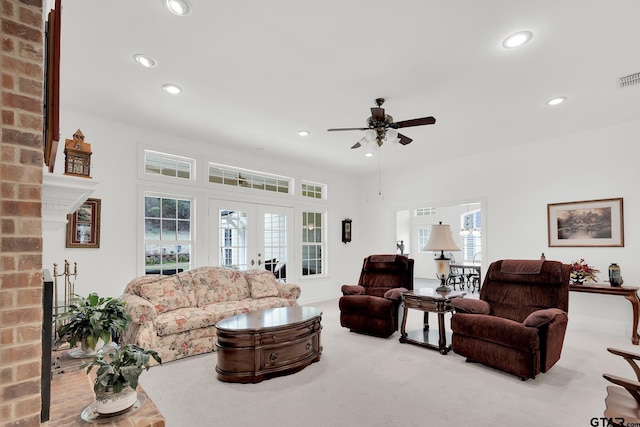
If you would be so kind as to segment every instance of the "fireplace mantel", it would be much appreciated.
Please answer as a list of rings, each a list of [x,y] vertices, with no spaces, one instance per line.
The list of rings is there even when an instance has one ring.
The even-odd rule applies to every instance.
[[[67,221],[67,215],[77,210],[87,199],[92,194],[99,183],[93,179],[83,178],[66,175],[56,175],[44,172],[43,177],[42,200],[42,222],[43,230],[52,231],[66,225]]]

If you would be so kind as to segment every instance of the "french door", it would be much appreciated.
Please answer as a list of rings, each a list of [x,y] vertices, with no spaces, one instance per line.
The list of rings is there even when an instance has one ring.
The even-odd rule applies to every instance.
[[[291,267],[293,263],[293,208],[270,205],[213,199],[209,201],[209,215],[212,227],[209,257],[210,264],[243,270],[260,268],[272,271],[280,281],[287,281],[287,264],[289,264],[289,272],[293,271]]]

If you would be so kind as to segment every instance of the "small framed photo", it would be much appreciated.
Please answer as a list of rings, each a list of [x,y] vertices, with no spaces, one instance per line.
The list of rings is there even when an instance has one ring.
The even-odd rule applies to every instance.
[[[549,247],[624,247],[623,201],[622,197],[621,198],[606,199],[572,202],[547,204],[548,222],[548,241]]]
[[[100,248],[100,216],[101,200],[88,198],[74,213],[67,216],[67,221],[66,248]]]

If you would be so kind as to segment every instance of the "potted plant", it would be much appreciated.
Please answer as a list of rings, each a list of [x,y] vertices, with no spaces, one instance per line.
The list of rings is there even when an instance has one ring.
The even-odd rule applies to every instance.
[[[99,297],[96,293],[92,293],[86,298],[76,295],[71,301],[67,311],[58,316],[63,323],[58,330],[59,338],[58,342],[63,341],[68,341],[72,349],[80,342],[85,355],[95,354],[96,349],[100,348],[99,341],[102,340],[102,345],[111,341],[112,337],[125,330],[131,320],[129,315],[125,310],[123,301],[109,297]]]
[[[88,375],[94,367],[97,367],[96,377],[94,381],[94,390],[96,397],[96,411],[100,414],[108,415],[124,411],[133,406],[137,400],[137,389],[139,377],[144,370],[149,370],[151,357],[161,365],[161,359],[156,351],[140,347],[132,343],[121,347],[114,342],[107,344],[98,351],[92,361],[81,366],[86,369]]]

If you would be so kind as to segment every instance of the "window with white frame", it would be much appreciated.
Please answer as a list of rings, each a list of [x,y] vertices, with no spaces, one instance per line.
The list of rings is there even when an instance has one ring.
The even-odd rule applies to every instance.
[[[301,193],[303,197],[307,197],[317,199],[324,199],[326,196],[326,185],[317,183],[306,182],[302,182],[302,189]]]
[[[279,193],[289,194],[293,186],[293,178],[281,176],[239,168],[212,163],[209,163],[208,178],[209,183],[220,184]]]
[[[144,169],[147,174],[164,176],[188,180],[192,180],[195,162],[195,159],[164,153],[148,150],[144,150]]]
[[[477,262],[481,251],[482,231],[481,210],[474,210],[461,215],[461,227],[463,259],[466,262]]]
[[[422,228],[418,229],[418,234],[417,238],[418,244],[418,249],[420,253],[433,252],[431,251],[423,251],[423,249],[426,245],[430,237],[431,230],[431,226],[427,227],[429,228]]]
[[[304,211],[302,215],[302,276],[322,275],[323,271],[323,255],[324,251],[323,232],[323,214],[319,212],[310,212]]]
[[[145,230],[144,234],[145,274],[173,274],[191,269],[191,252],[193,244],[193,208],[193,203],[191,199],[170,196],[145,194],[144,199]]]
[[[415,209],[415,216],[419,217],[420,216],[429,216],[434,215],[438,212],[436,212],[436,208],[430,207],[428,208],[419,208]]]

